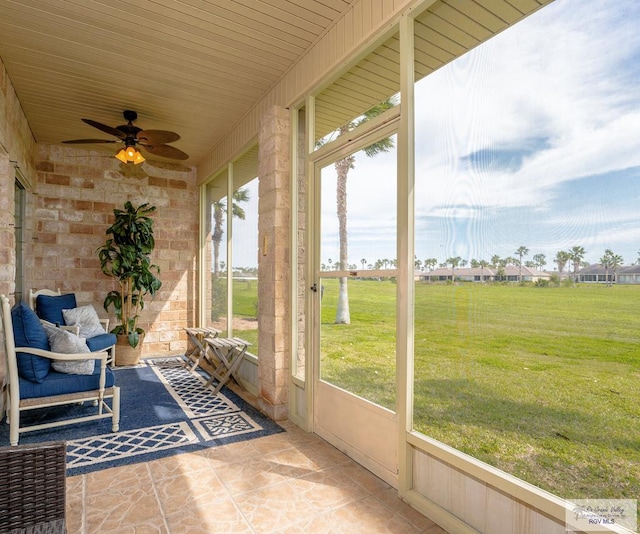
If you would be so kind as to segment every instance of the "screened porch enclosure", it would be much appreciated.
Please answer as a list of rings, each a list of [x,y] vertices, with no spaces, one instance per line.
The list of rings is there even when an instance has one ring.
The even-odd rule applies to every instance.
[[[448,532],[564,533],[574,498],[636,499],[638,493],[637,328],[637,206],[640,161],[634,144],[639,96],[634,84],[639,49],[634,25],[640,18],[635,2],[547,0],[443,0],[271,2],[244,6],[226,3],[132,6],[130,18],[115,18],[122,9],[102,1],[40,6],[18,0],[0,8],[0,104],[0,189],[9,201],[0,205],[0,292],[18,296],[34,286],[77,292],[83,301],[101,302],[110,287],[96,272],[94,257],[113,209],[129,199],[157,204],[158,262],[164,288],[145,309],[145,356],[180,355],[188,349],[185,326],[210,326],[251,343],[238,373],[240,386],[263,413],[322,439],[384,481],[400,499]],[[114,159],[110,146],[68,146],[60,141],[87,136],[82,117],[117,125],[121,109],[137,108],[143,128],[178,131],[189,161],[123,166]],[[124,35],[135,45],[134,69],[125,81],[121,72]],[[345,172],[346,211],[340,208],[340,173]],[[370,148],[386,139],[392,144],[371,158]]]

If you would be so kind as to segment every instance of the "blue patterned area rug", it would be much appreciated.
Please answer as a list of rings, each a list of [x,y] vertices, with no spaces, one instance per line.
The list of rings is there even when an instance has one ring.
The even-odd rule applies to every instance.
[[[121,408],[120,429],[118,433],[111,433],[111,420],[107,419],[21,434],[20,444],[63,440],[67,442],[67,475],[72,476],[110,467],[131,464],[282,432],[281,427],[260,413],[225,386],[216,396],[212,386],[205,388],[207,375],[185,369],[182,358],[157,358],[144,360],[139,366],[115,369],[116,381],[121,390]],[[41,409],[22,415],[25,422],[42,422],[51,417],[60,418],[62,410],[65,416],[75,416],[86,408],[80,406]],[[0,444],[8,445],[8,425],[2,424],[0,431]]]

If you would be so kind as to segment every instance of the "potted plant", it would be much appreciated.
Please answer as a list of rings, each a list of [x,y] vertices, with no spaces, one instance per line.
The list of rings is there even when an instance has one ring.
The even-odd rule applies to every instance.
[[[136,208],[128,200],[124,206],[124,210],[114,209],[115,221],[105,232],[109,237],[104,245],[98,249],[98,255],[103,273],[118,280],[120,290],[113,290],[108,293],[103,304],[105,310],[109,312],[112,307],[118,323],[111,331],[118,336],[118,350],[116,350],[116,364],[130,365],[138,362],[140,355],[142,342],[145,332],[137,326],[140,311],[144,308],[144,296],[149,295],[153,296],[163,283],[157,277],[160,271],[159,267],[151,263],[150,255],[155,246],[153,231],[153,220],[148,216],[157,208],[145,203]]]

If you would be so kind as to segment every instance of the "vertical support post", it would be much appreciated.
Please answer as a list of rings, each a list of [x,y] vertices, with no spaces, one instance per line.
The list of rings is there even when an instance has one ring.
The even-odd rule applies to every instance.
[[[399,269],[398,278],[397,323],[399,325],[397,339],[397,352],[400,356],[397,361],[398,420],[399,434],[398,439],[399,493],[402,498],[413,486],[411,448],[408,443],[407,436],[412,427],[413,413],[414,340],[414,228],[415,215],[414,182],[414,152],[415,148],[414,127],[414,22],[411,16],[403,16],[400,22],[400,81],[402,106],[398,136],[398,249],[397,253]]]
[[[289,251],[290,237],[290,181],[291,177],[290,156],[290,115],[287,109],[274,105],[262,118],[259,134],[258,172],[259,176],[259,216],[258,221],[259,243],[267,242],[269,246],[260,251],[258,262],[259,293],[258,298],[258,325],[259,347],[258,367],[259,405],[262,411],[275,420],[287,419],[288,413],[289,374],[291,325],[289,318],[289,297],[291,268]]]

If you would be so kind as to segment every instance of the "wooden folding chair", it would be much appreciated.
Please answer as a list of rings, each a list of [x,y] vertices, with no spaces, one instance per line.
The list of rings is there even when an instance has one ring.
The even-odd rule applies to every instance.
[[[218,381],[213,393],[218,393],[221,389],[232,376],[240,386],[239,378],[236,374],[239,367],[250,343],[239,338],[217,338],[205,338],[205,343],[210,347],[213,357],[206,353],[205,357],[213,369],[209,379],[206,384],[206,388],[216,381]]]

